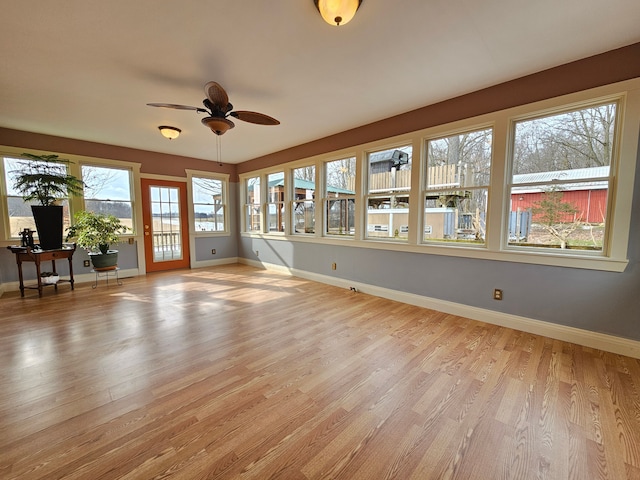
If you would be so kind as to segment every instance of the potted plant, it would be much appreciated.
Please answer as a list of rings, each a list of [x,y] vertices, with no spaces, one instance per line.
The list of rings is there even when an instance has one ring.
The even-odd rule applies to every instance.
[[[82,193],[83,181],[68,173],[67,166],[71,162],[56,155],[35,155],[23,152],[22,157],[29,159],[19,162],[20,170],[11,172],[14,182],[13,186],[21,195],[25,202],[36,202],[31,207],[38,234],[40,247],[44,250],[57,249],[62,248],[63,226],[63,206],[58,204],[62,199]]]
[[[120,219],[111,214],[105,214],[88,211],[79,211],[74,216],[74,222],[67,230],[67,241],[73,239],[79,247],[86,249],[89,253],[93,265],[95,270],[106,270],[115,269],[117,265],[118,254],[118,250],[110,250],[110,245],[121,241],[120,235],[125,233],[130,229],[121,223]]]

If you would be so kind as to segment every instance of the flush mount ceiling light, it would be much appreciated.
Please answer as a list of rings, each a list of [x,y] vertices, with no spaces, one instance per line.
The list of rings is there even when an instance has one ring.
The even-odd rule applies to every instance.
[[[354,16],[360,5],[363,0],[314,0],[314,3],[324,20],[331,25],[338,26],[348,23]]]
[[[175,127],[167,126],[159,126],[158,128],[163,136],[168,139],[171,140],[178,138],[181,132],[181,129]]]

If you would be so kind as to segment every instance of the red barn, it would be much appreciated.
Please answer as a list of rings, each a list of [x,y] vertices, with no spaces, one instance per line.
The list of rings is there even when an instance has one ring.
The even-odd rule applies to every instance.
[[[604,222],[606,214],[608,194],[609,166],[515,175],[511,195],[511,212],[526,211],[531,209],[542,200],[545,193],[551,186],[555,186],[563,193],[562,201],[572,204],[578,211],[576,215],[582,222],[595,224]],[[569,180],[574,180],[579,183],[566,182]]]

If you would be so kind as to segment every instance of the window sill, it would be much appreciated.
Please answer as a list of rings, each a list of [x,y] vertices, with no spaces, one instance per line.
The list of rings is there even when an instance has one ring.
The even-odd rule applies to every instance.
[[[230,233],[227,231],[221,231],[223,232],[215,231],[191,231],[190,234],[191,235],[195,238],[199,238],[218,237],[230,236]]]
[[[284,235],[262,234],[243,232],[242,237],[257,238],[265,240],[316,243],[399,252],[415,253],[456,257],[537,265],[615,272],[623,272],[629,263],[628,259],[620,259],[608,257],[581,254],[561,255],[554,251],[535,252],[506,250],[496,251],[487,250],[484,246],[436,245],[413,245],[391,240],[358,240],[352,237],[325,237],[301,235]]]

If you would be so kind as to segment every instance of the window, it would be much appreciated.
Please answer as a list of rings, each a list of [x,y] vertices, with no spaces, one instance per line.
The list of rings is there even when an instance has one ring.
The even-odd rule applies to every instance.
[[[268,187],[267,218],[267,232],[285,232],[284,199],[285,185],[283,172],[269,174],[267,177]]]
[[[260,177],[258,176],[246,179],[245,184],[245,203],[244,207],[245,215],[245,231],[258,233],[261,232],[261,200]]]
[[[427,141],[427,166],[425,179],[423,237],[424,242],[442,242],[472,244],[484,244],[486,235],[486,219],[490,180],[492,141],[492,129],[467,132]]]
[[[194,221],[194,232],[227,232],[226,212],[227,208],[226,203],[226,183],[223,179],[198,176],[192,176],[191,180]]]
[[[266,233],[267,220],[258,214],[269,206],[269,232],[281,231],[307,237],[300,240],[332,243],[339,238],[349,238],[352,246],[441,255],[620,272],[627,268],[638,142],[638,123],[640,119],[640,80],[636,79],[454,121],[396,136],[385,145],[382,140],[350,147],[348,151],[330,152],[280,168],[286,173],[269,177],[265,172],[251,172],[245,181],[246,203],[253,206],[254,224]],[[262,199],[252,193],[254,183],[262,178]],[[276,194],[279,187],[286,193],[286,219],[283,213],[284,198]],[[316,185],[320,185],[322,204],[316,204]],[[247,212],[247,231],[252,232]],[[420,160],[413,169],[412,157]],[[264,186],[269,181],[271,192]]]
[[[315,233],[315,195],[316,175],[315,166],[312,165],[293,169],[293,233],[298,234],[311,234]]]
[[[409,200],[411,185],[412,146],[407,145],[402,147],[373,152],[368,154],[368,189],[366,199],[367,210],[366,214],[367,238],[384,238],[408,241],[408,228],[400,228],[408,225],[409,215]]]
[[[6,187],[6,198],[8,226],[6,225],[9,238],[18,238],[20,232],[27,228],[36,232],[36,227],[31,210],[31,205],[39,205],[36,201],[25,202],[19,192],[13,187],[16,174],[23,171],[30,164],[44,163],[33,160],[22,158],[16,158],[4,157],[3,161],[4,173],[4,180]],[[70,215],[68,199],[64,199],[61,203],[63,206],[63,228],[66,229],[70,224]],[[62,164],[60,165],[49,165],[48,168],[64,171],[68,168]]]
[[[82,179],[84,183],[84,209],[98,213],[111,214],[119,218],[122,223],[134,231],[132,196],[131,192],[132,188],[131,173],[129,169],[90,165],[81,165]]]
[[[515,122],[512,168],[509,190],[509,216],[508,245],[515,247],[550,248],[602,252],[605,247],[609,216],[609,192],[612,180],[611,167],[617,107],[617,103],[608,103],[544,117]]]
[[[324,201],[326,206],[325,223],[325,234],[335,236],[351,236],[355,235],[355,199],[356,159],[354,157],[344,159],[326,162],[325,167],[325,197]]]

